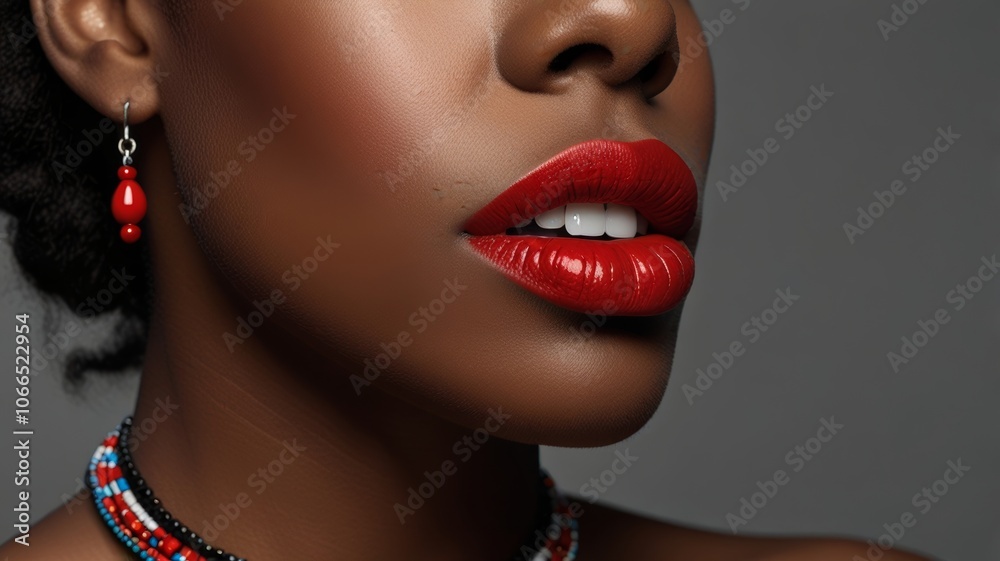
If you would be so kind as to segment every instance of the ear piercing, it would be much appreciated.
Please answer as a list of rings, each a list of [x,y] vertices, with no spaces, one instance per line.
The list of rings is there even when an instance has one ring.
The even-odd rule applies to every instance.
[[[120,232],[121,239],[126,243],[132,244],[138,241],[141,235],[141,230],[136,224],[144,218],[147,208],[146,195],[136,180],[137,172],[131,165],[133,161],[132,156],[137,150],[137,143],[130,135],[128,120],[130,101],[124,102],[123,137],[118,143],[118,148],[123,157],[122,164],[118,171],[120,182],[113,196],[111,205],[113,216],[122,226]]]

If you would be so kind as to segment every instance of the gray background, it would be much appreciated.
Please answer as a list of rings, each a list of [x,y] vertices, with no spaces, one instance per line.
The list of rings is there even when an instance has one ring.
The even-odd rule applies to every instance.
[[[574,492],[612,466],[616,450],[638,457],[599,500],[661,518],[729,532],[727,517],[779,468],[791,478],[739,532],[744,533],[811,533],[875,539],[906,511],[918,521],[902,538],[902,546],[952,561],[1000,560],[1000,459],[995,432],[1000,425],[996,350],[1000,341],[1000,278],[991,281],[959,312],[946,299],[949,292],[977,272],[981,258],[1000,252],[997,76],[1000,6],[995,2],[929,0],[886,42],[876,23],[891,16],[892,0],[805,2],[798,0],[752,0],[744,12],[732,0],[695,1],[703,20],[717,19],[724,8],[734,9],[736,17],[711,44],[718,81],[718,134],[707,192],[697,281],[686,305],[673,378],[659,413],[638,435],[613,447],[585,450],[544,449],[543,459],[564,489]],[[131,410],[136,379],[109,381],[85,402],[63,393],[53,365],[32,380],[33,510],[37,515],[57,507],[76,489],[95,440]],[[8,247],[0,246],[0,340],[13,341],[13,313],[32,312],[36,346],[40,346],[45,306],[13,271]],[[886,357],[940,307],[952,318],[910,362],[894,373]],[[723,201],[715,184],[772,136],[781,148],[736,192]],[[908,190],[851,245],[842,227],[898,178]],[[901,170],[905,161],[931,145],[938,127],[950,127],[962,137],[915,183]],[[772,305],[775,290],[788,288],[801,298],[756,342],[750,343],[740,326]],[[735,340],[747,349],[704,394],[689,400],[681,390]],[[912,496],[942,477],[948,461],[960,459],[971,470],[924,514],[911,503]],[[824,85],[835,95],[786,141],[774,124],[806,101],[811,87]],[[785,456],[816,433],[822,418],[832,417],[845,427],[796,473]],[[11,407],[13,382],[0,384],[4,411]],[[3,539],[12,536],[12,512],[3,509]],[[13,453],[5,453],[0,461],[8,474],[13,472]],[[2,344],[2,361],[11,365],[12,344]]]

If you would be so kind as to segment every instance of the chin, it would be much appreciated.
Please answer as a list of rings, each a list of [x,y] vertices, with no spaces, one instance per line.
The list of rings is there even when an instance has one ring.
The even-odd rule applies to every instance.
[[[568,360],[559,366],[556,393],[547,399],[525,395],[525,421],[523,425],[512,425],[510,438],[544,445],[566,447],[593,447],[610,445],[622,441],[639,431],[656,412],[664,396],[671,369],[679,308],[665,315],[646,318],[611,318],[589,347],[576,346],[566,353]]]
[[[510,416],[496,435],[515,442],[564,447],[593,447],[609,445],[624,440],[642,428],[659,407],[668,382],[680,308],[655,317],[611,317],[588,338],[581,340],[577,334],[587,317],[575,314],[560,315],[543,324],[493,337],[466,338],[460,353],[457,344],[447,350],[453,355],[443,363],[444,348],[425,357],[415,349],[397,372],[389,372],[381,389],[471,430],[481,427],[488,410],[500,408]],[[443,342],[449,338],[442,328]]]

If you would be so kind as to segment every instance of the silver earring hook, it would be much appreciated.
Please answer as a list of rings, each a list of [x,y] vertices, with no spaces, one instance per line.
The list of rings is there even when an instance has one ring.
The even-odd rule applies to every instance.
[[[133,161],[132,154],[137,151],[137,144],[135,139],[131,138],[128,120],[128,113],[130,105],[130,101],[126,100],[124,104],[123,113],[123,138],[118,141],[118,148],[123,157],[123,165],[131,165]]]

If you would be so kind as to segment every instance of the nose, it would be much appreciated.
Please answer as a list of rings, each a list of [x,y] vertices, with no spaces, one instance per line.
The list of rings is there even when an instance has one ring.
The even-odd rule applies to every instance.
[[[524,91],[552,93],[564,90],[570,82],[583,76],[598,78],[610,87],[617,87],[634,81],[649,99],[666,89],[676,73],[677,33],[675,14],[669,0],[526,0],[521,2],[505,23],[498,45],[497,60],[500,73],[510,84]]]

